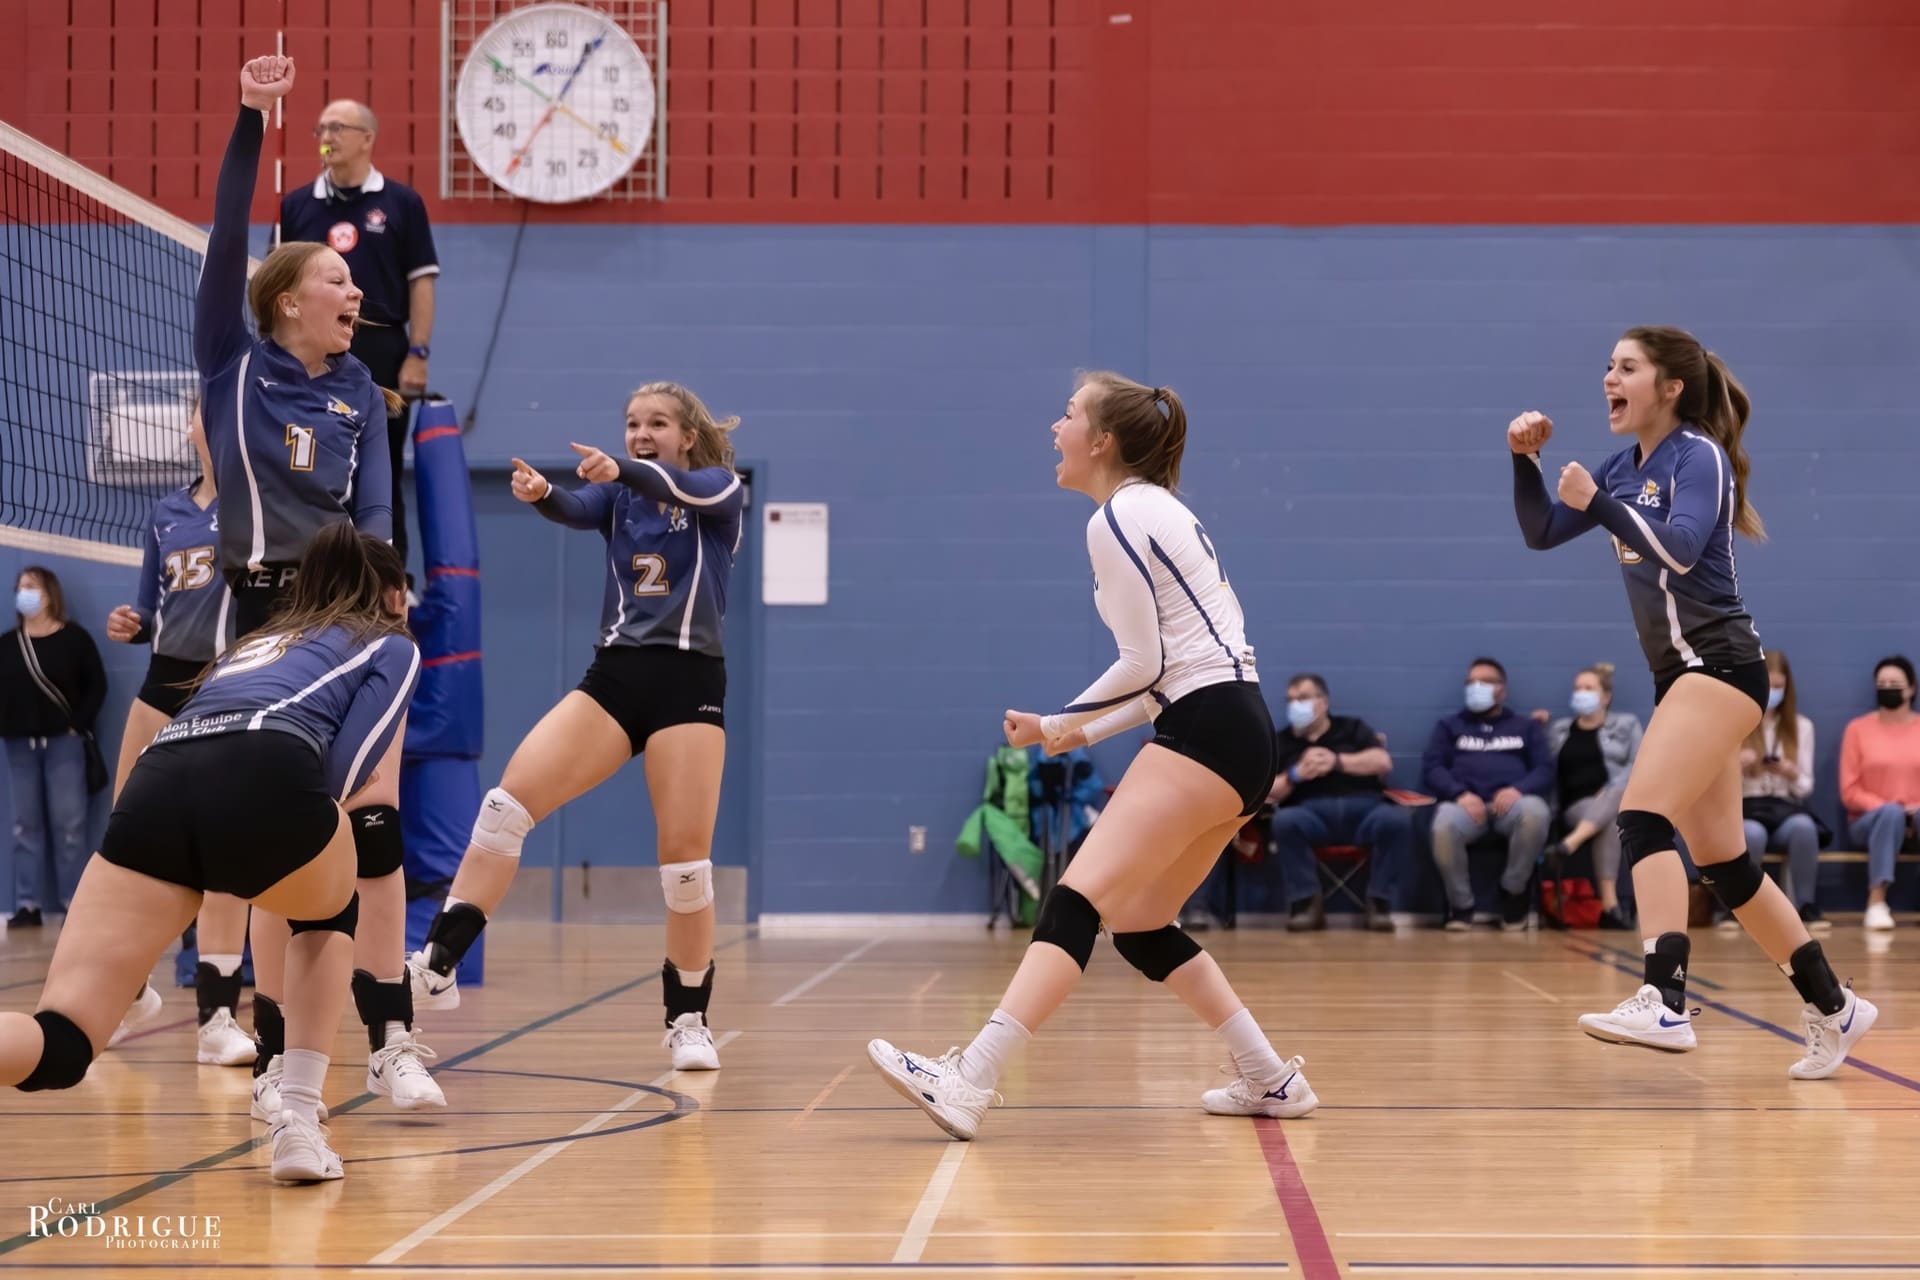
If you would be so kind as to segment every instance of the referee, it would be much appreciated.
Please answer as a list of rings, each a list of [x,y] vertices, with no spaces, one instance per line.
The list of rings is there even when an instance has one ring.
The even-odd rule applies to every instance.
[[[353,338],[351,352],[368,367],[376,384],[414,399],[425,392],[435,307],[435,280],[440,271],[424,204],[414,189],[385,177],[371,162],[378,126],[374,113],[362,103],[343,99],[326,105],[314,129],[325,168],[312,185],[287,192],[281,201],[279,239],[327,243],[347,261],[354,283],[364,291],[361,314],[365,321]],[[408,548],[403,497],[402,460],[408,422],[404,412],[388,421],[393,483],[393,542],[405,565]]]

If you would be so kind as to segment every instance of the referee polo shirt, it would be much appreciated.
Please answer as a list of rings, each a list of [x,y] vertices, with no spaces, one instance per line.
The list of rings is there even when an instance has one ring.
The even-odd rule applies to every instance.
[[[420,196],[405,184],[389,180],[374,168],[359,189],[333,187],[324,171],[310,187],[288,192],[281,201],[280,236],[283,241],[315,241],[328,244],[345,258],[356,286],[363,290],[362,316],[386,326],[404,326],[409,320],[409,282],[440,271],[425,208]]]

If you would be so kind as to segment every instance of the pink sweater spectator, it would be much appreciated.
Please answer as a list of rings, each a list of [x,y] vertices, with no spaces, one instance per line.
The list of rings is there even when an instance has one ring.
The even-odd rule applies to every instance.
[[[1850,817],[1857,817],[1892,802],[1907,806],[1920,805],[1920,716],[1909,716],[1903,722],[1885,723],[1876,712],[1853,719],[1844,732],[1840,766],[1841,797]]]

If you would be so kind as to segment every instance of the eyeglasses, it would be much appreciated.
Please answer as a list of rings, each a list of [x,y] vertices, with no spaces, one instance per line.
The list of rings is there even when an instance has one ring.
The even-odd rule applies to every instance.
[[[312,131],[314,137],[321,138],[349,131],[356,132],[371,132],[366,127],[339,122],[322,122],[314,127]]]

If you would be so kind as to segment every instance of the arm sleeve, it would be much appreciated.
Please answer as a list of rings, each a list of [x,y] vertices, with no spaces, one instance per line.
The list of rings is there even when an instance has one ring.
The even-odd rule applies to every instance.
[[[213,223],[195,299],[194,348],[196,367],[203,378],[211,377],[251,342],[244,317],[246,296],[248,217],[256,180],[264,129],[262,112],[242,107],[218,175]]]
[[[1840,787],[1843,806],[1853,814],[1868,813],[1888,803],[1886,799],[1868,790],[1862,780],[1865,762],[1864,753],[1856,724],[1849,724],[1843,735],[1840,768]]]
[[[1152,718],[1153,706],[1150,698],[1141,697],[1081,726],[1089,745],[1148,722]]]
[[[401,724],[419,671],[419,652],[413,642],[401,636],[388,635],[375,642],[376,650],[369,662],[369,673],[356,692],[327,753],[327,775],[338,799],[345,800],[361,788],[380,761]]]
[[[1813,765],[1815,748],[1814,729],[1811,719],[1799,715],[1797,727],[1798,732],[1797,751],[1797,773],[1793,787],[1793,798],[1803,801],[1811,795],[1814,788]]]
[[[1563,544],[1595,527],[1598,522],[1591,509],[1585,512],[1578,511],[1553,498],[1548,492],[1538,456],[1513,454],[1515,511],[1528,548],[1546,550]]]
[[[1437,722],[1423,756],[1422,776],[1426,788],[1442,801],[1450,801],[1468,790],[1451,771],[1453,736],[1445,720]]]
[[[1524,794],[1546,797],[1551,795],[1555,782],[1556,761],[1547,744],[1543,730],[1537,722],[1527,719],[1524,734],[1527,755],[1531,766],[1516,786]]]
[[[134,607],[141,620],[140,632],[133,638],[133,644],[148,640],[156,617],[159,600],[160,557],[158,539],[153,523],[149,520],[145,532],[145,545]]]
[[[403,250],[403,263],[408,281],[439,274],[440,268],[429,222],[423,200],[413,192],[409,210],[407,238]]]
[[[1096,578],[1100,585],[1103,610],[1118,645],[1118,659],[1076,699],[1059,712],[1043,718],[1043,733],[1053,738],[1075,727],[1090,724],[1123,705],[1146,697],[1164,671],[1165,662],[1154,590],[1146,564],[1108,503],[1089,525],[1088,546]]]
[[[76,624],[69,624],[75,633],[77,644],[77,670],[79,685],[72,700],[75,727],[84,730],[92,728],[104,704],[108,689],[107,678],[98,649],[90,632]]]
[[[1667,522],[1657,526],[1647,521],[1631,506],[1611,496],[1604,488],[1595,494],[1587,511],[1607,530],[1645,558],[1683,575],[1689,572],[1703,553],[1727,498],[1725,464],[1718,446],[1697,444],[1684,453],[1673,474]]]
[[[368,394],[364,399],[355,466],[352,519],[357,530],[370,536],[391,541],[393,537],[393,487],[392,464],[388,434],[390,427],[384,397],[368,376]]]
[[[611,513],[614,495],[613,485],[607,484],[588,485],[574,490],[563,490],[549,483],[548,493],[532,505],[545,518],[573,529],[586,530],[598,529],[606,524]]]
[[[704,513],[737,514],[745,498],[739,477],[725,467],[712,467],[689,471],[652,460],[619,460],[620,482],[638,494],[653,501],[697,508]]]

